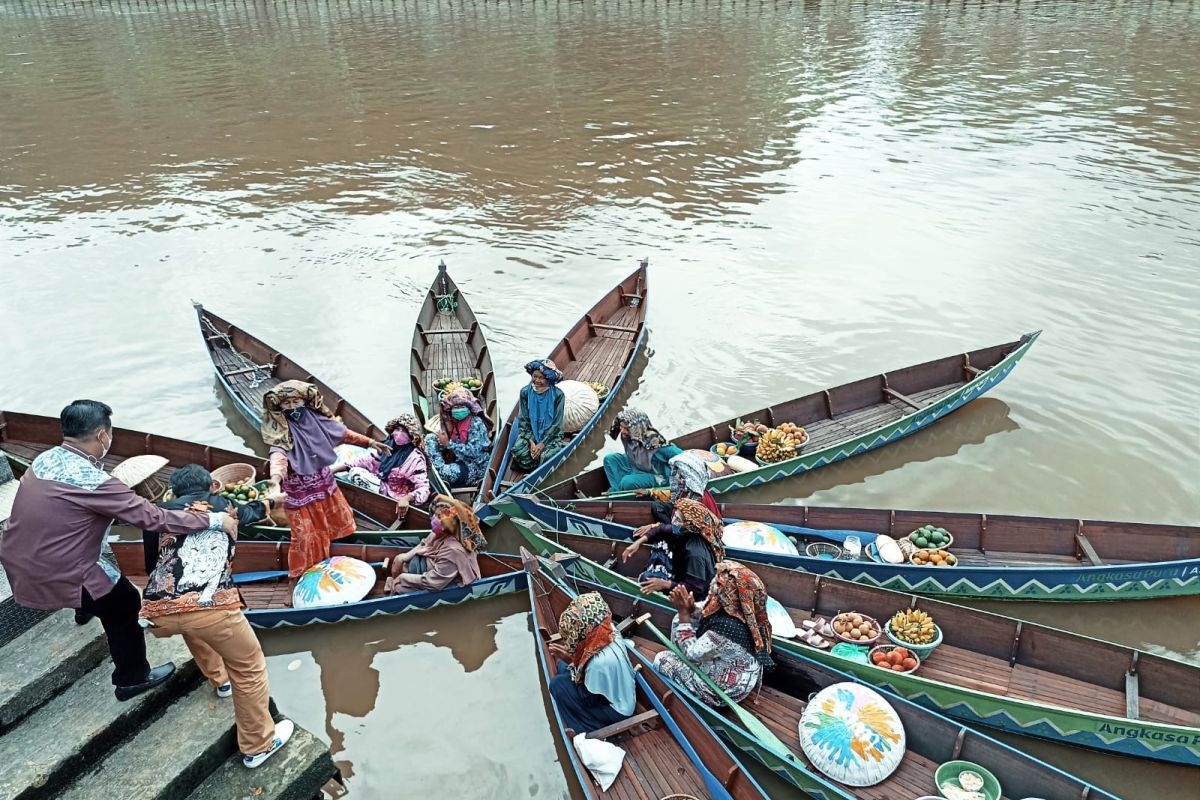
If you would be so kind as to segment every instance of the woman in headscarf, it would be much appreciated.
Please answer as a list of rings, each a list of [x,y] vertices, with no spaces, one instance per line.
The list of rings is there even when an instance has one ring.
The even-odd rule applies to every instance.
[[[670,473],[669,488],[660,489],[656,488],[645,491],[655,501],[652,507],[655,518],[662,522],[669,521],[675,504],[681,499],[689,499],[699,501],[715,515],[719,518],[721,514],[713,495],[706,489],[710,474],[706,465],[700,458],[690,453],[680,453],[669,460],[668,465]]]
[[[551,359],[529,361],[524,370],[531,376],[529,384],[521,389],[517,424],[518,436],[512,449],[510,463],[515,470],[524,473],[532,472],[563,446],[563,422],[565,407],[565,395],[556,385],[564,377]]]
[[[270,449],[270,477],[273,491],[286,494],[284,506],[291,531],[291,543],[287,554],[291,589],[306,569],[330,557],[330,541],[353,534],[355,527],[353,512],[337,486],[332,469],[337,460],[334,448],[343,443],[372,448],[384,454],[391,454],[390,446],[349,430],[331,414],[316,385],[300,381],[287,381],[279,384],[263,396],[264,414],[261,430],[263,439]]]
[[[557,670],[548,687],[557,707],[564,727],[576,733],[588,733],[624,720],[634,713],[636,701],[636,687],[633,670],[623,638],[613,627],[611,610],[598,592],[590,592],[576,596],[559,618],[561,641],[548,645],[551,656],[557,659]]]
[[[637,553],[641,546],[648,543],[652,545],[664,544],[665,548],[652,549],[650,563],[639,577],[643,593],[658,592],[669,593],[681,585],[699,600],[705,600],[715,571],[715,565],[724,558],[722,519],[697,501],[682,498],[675,506],[670,524],[657,524],[645,526],[635,531],[633,543],[624,550],[622,560],[626,561]]]
[[[403,518],[412,504],[422,508],[430,500],[431,492],[428,475],[428,462],[424,449],[424,440],[418,420],[411,414],[404,414],[387,422],[388,443],[392,449],[391,454],[382,454],[373,450],[356,459],[333,467],[334,473],[348,471],[347,478],[350,482],[397,500],[397,517]]]
[[[738,562],[723,560],[716,565],[716,573],[701,613],[698,626],[693,624],[695,599],[685,586],[679,586],[671,592],[671,600],[678,612],[672,623],[672,641],[692,664],[699,668],[734,702],[739,702],[750,694],[760,682],[764,670],[775,666],[771,654],[771,627],[766,610],[767,596],[764,584],[755,573]],[[720,708],[722,702],[700,676],[671,651],[662,651],[654,657],[655,667],[666,676],[679,683],[708,705]]]
[[[627,407],[619,413],[610,434],[610,438],[619,438],[624,450],[624,454],[614,453],[605,456],[603,466],[612,491],[630,491],[658,486],[665,483],[669,475],[669,460],[683,452],[677,447],[670,444],[664,436],[651,426],[648,416],[637,408]]]
[[[479,400],[464,386],[445,393],[440,402],[440,432],[428,434],[425,439],[425,448],[432,466],[451,489],[474,486],[483,481],[492,449],[492,442],[486,418]]]
[[[481,578],[477,555],[486,547],[486,540],[481,532],[479,520],[469,506],[446,495],[437,495],[432,506],[431,522],[432,532],[420,544],[391,561],[390,576],[385,582],[385,593],[398,594],[421,591],[440,591],[456,581],[463,587]]]

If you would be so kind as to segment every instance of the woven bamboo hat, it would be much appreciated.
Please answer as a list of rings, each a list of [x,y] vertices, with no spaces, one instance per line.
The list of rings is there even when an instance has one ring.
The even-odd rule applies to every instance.
[[[168,459],[157,455],[141,455],[127,458],[111,470],[111,475],[131,488],[135,488],[168,464]]]

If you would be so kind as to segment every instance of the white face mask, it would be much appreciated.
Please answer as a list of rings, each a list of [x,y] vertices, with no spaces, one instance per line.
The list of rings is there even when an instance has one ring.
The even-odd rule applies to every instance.
[[[113,438],[111,433],[108,433],[109,439],[107,446],[103,441],[98,434],[98,438],[103,448],[100,457],[101,460],[105,458],[110,450],[113,442]]]

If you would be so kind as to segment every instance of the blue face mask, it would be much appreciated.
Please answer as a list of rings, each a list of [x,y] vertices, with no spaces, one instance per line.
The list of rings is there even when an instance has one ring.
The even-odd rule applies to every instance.
[[[672,533],[677,536],[681,536],[683,534],[683,530],[681,526],[676,523],[672,522],[671,527]]]
[[[286,416],[293,421],[299,421],[304,415],[305,408],[303,406],[285,411]]]
[[[470,415],[470,409],[465,407],[452,408],[451,415],[455,420],[460,421],[467,419]]]

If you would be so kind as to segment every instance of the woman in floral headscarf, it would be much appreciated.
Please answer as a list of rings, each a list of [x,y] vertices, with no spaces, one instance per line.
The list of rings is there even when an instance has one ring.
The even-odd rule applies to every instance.
[[[764,670],[775,666],[771,654],[771,627],[766,610],[767,596],[764,584],[754,572],[738,562],[723,560],[716,565],[716,572],[697,626],[693,624],[695,599],[683,585],[671,592],[671,600],[678,612],[672,624],[672,640],[686,658],[699,668],[735,702],[741,701],[759,684]],[[702,679],[674,653],[663,651],[656,655],[654,664],[660,672],[679,683],[708,705],[720,708],[722,702]]]
[[[440,401],[440,413],[441,431],[426,435],[425,446],[431,464],[449,488],[459,488],[477,485],[483,481],[492,448],[492,442],[486,418],[478,399],[464,386],[445,394]]]
[[[625,453],[612,453],[605,456],[603,466],[612,491],[629,491],[654,487],[665,483],[669,475],[669,460],[682,452],[678,447],[671,445],[663,435],[653,428],[647,415],[638,409],[629,406],[619,413],[610,434],[610,438],[619,438]]]
[[[682,498],[675,506],[670,524],[658,524],[645,526],[635,531],[633,543],[624,550],[621,560],[626,561],[635,555],[643,544],[656,545],[647,568],[639,576],[643,593],[658,592],[670,593],[680,584],[699,600],[705,600],[715,571],[715,565],[723,559],[725,554],[722,539],[723,521],[699,502]],[[665,551],[665,557],[658,554]]]
[[[699,501],[717,517],[721,516],[719,508],[711,492],[706,488],[710,475],[707,465],[697,456],[691,453],[680,453],[671,458],[668,463],[670,474],[668,488],[653,488],[645,491],[654,501],[652,508],[655,518],[662,522],[669,521],[675,505],[681,499],[689,499]]]
[[[395,499],[397,503],[397,517],[403,518],[412,504],[422,508],[429,501],[431,494],[428,472],[428,462],[424,449],[425,442],[417,419],[411,414],[404,414],[386,423],[385,429],[392,451],[389,455],[371,451],[358,458],[333,467],[334,473],[348,471],[347,481]]]
[[[551,359],[530,361],[524,368],[531,377],[530,382],[520,391],[517,425],[518,437],[512,448],[510,462],[514,469],[523,473],[532,472],[563,446],[563,421],[565,409],[565,395],[556,385],[564,377]]]
[[[279,384],[263,396],[264,414],[261,430],[263,439],[270,449],[270,479],[274,492],[283,491],[286,496],[284,505],[291,531],[291,542],[288,552],[288,570],[292,589],[304,570],[330,557],[330,541],[353,534],[355,527],[353,512],[338,488],[332,470],[337,459],[334,448],[343,443],[372,448],[384,454],[391,454],[390,446],[349,430],[331,414],[316,385],[300,381],[287,381]]]
[[[559,618],[560,641],[549,645],[550,654],[557,660],[557,672],[550,682],[549,690],[565,727],[577,733],[588,733],[624,720],[634,713],[636,701],[636,686],[633,671],[622,636],[613,628],[611,611],[599,593],[590,592],[576,596]]]
[[[478,555],[486,546],[486,540],[481,532],[479,520],[469,506],[448,496],[438,495],[433,502],[431,520],[432,532],[420,544],[392,561],[390,568],[390,576],[385,583],[385,592],[396,594],[421,591],[440,591],[455,581],[464,586],[478,580],[481,575],[478,563]]]

